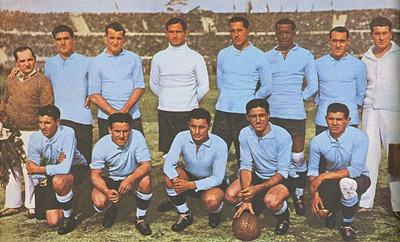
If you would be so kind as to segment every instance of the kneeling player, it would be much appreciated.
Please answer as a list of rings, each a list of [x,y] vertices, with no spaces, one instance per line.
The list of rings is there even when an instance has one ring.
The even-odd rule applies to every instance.
[[[92,192],[92,199],[95,209],[99,212],[106,209],[102,224],[106,229],[112,226],[117,216],[119,201],[123,195],[128,195],[134,186],[136,191],[136,214],[135,227],[142,235],[150,235],[152,231],[145,219],[146,212],[152,196],[152,190],[150,177],[151,167],[151,156],[144,137],[139,131],[132,129],[132,118],[129,114],[123,113],[116,113],[109,116],[108,120],[109,130],[109,134],[100,139],[95,145],[93,150],[91,167],[91,178],[94,188]]]
[[[312,202],[311,203],[313,213],[325,219],[326,227],[333,228],[335,225],[337,211],[341,208],[343,217],[341,231],[344,240],[350,240],[355,239],[355,231],[353,225],[353,217],[357,210],[360,197],[370,186],[370,181],[365,163],[368,146],[368,136],[361,130],[347,125],[350,123],[349,110],[344,104],[336,103],[328,105],[326,120],[328,125],[328,129],[313,138],[310,144],[310,160],[308,170]],[[326,159],[327,163],[327,172],[318,175],[319,162],[322,157]]]
[[[258,215],[266,207],[273,212],[278,221],[276,225],[275,232],[280,235],[285,234],[289,227],[289,211],[286,199],[289,197],[289,192],[287,187],[282,184],[288,176],[289,168],[291,157],[292,140],[290,134],[284,129],[269,122],[269,103],[263,99],[255,99],[248,102],[246,106],[246,115],[250,125],[242,129],[239,136],[240,146],[240,163],[239,178],[232,183],[227,190],[225,197],[229,202],[237,205],[237,210],[234,217],[239,217],[244,210],[248,210],[252,213]]]
[[[44,217],[44,210],[48,225],[53,226],[60,225],[57,231],[60,234],[66,234],[70,232],[75,228],[76,224],[72,209],[72,205],[73,193],[72,189],[74,182],[78,178],[75,174],[74,166],[79,165],[86,165],[86,161],[83,155],[80,154],[76,147],[77,142],[75,136],[74,130],[66,126],[60,125],[60,112],[58,108],[52,105],[48,105],[39,109],[39,117],[38,121],[40,130],[33,133],[30,139],[28,149],[28,160],[27,169],[29,174],[34,174],[33,177],[39,179],[39,184],[35,188],[36,195],[37,207],[44,206],[43,210],[37,211],[35,215],[39,218]]]
[[[209,225],[213,228],[217,227],[220,222],[220,215],[223,205],[224,191],[228,185],[224,180],[228,153],[226,143],[219,137],[213,134],[209,134],[210,123],[211,117],[209,112],[203,109],[199,108],[191,111],[188,116],[188,121],[189,130],[180,132],[175,138],[165,160],[164,167],[165,180],[167,193],[169,198],[175,206],[179,214],[178,220],[172,225],[171,229],[176,232],[182,231],[193,222],[193,217],[187,205],[185,196],[189,195],[201,195],[203,205],[209,212]],[[183,157],[184,167],[177,167],[180,156]]]

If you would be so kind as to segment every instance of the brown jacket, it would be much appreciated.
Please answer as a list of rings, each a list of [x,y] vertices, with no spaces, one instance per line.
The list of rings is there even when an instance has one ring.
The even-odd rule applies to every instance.
[[[5,111],[10,118],[9,123],[11,126],[21,130],[38,130],[38,125],[37,121],[39,108],[48,104],[54,104],[54,96],[51,82],[41,73],[38,72],[27,79],[22,81],[21,81],[16,77],[7,80],[5,86],[5,90],[0,109],[1,111]]]

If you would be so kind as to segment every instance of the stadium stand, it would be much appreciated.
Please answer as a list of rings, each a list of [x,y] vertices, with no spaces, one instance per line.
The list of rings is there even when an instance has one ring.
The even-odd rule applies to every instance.
[[[230,44],[227,20],[235,13],[215,13],[198,9],[194,9],[184,15],[177,13],[104,13],[100,14],[92,13],[75,14],[63,13],[52,13],[40,14],[15,11],[0,11],[0,47],[4,54],[0,63],[2,70],[9,69],[14,65],[12,54],[13,49],[22,45],[28,45],[32,47],[38,56],[39,66],[43,65],[45,58],[56,53],[50,33],[53,27],[59,24],[67,24],[77,30],[77,39],[76,50],[81,53],[90,56],[95,56],[104,49],[104,26],[113,21],[117,21],[124,25],[127,30],[126,48],[135,52],[142,56],[145,69],[149,71],[149,64],[153,55],[162,49],[166,48],[168,44],[165,38],[164,25],[167,20],[174,16],[180,16],[188,20],[189,30],[188,44],[194,49],[198,51],[205,57],[208,64],[209,71],[215,72],[216,56],[219,50]],[[274,24],[279,18],[289,17],[296,22],[298,35],[295,42],[312,51],[316,58],[327,53],[329,49],[327,43],[329,30],[333,27],[332,23],[343,21],[351,33],[351,43],[350,52],[357,56],[361,56],[371,44],[369,33],[369,23],[372,18],[379,15],[385,16],[392,20],[395,33],[393,39],[399,43],[400,11],[393,9],[379,9],[375,10],[339,11],[275,13],[264,13],[244,14],[251,22],[251,34],[250,39],[254,45],[265,51],[271,49],[276,43],[274,32]]]

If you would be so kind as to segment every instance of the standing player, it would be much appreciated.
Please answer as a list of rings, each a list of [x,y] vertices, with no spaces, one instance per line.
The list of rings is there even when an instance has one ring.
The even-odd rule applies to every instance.
[[[249,31],[249,21],[243,17],[236,16],[229,19],[229,28],[232,45],[223,49],[218,53],[217,62],[217,87],[220,93],[216,105],[216,110],[212,132],[225,140],[228,146],[228,151],[232,141],[234,144],[238,161],[241,153],[238,138],[240,130],[249,124],[246,118],[246,114],[245,107],[247,102],[255,98],[266,98],[272,93],[272,80],[271,71],[268,60],[263,52],[251,44],[248,39]]]
[[[109,134],[100,139],[95,145],[93,151],[92,163],[90,164],[91,172],[91,178],[94,188],[91,195],[95,210],[99,212],[106,209],[102,225],[106,228],[110,228],[113,224],[117,216],[119,202],[124,195],[128,195],[134,188],[135,192],[137,210],[136,211],[135,228],[143,235],[150,235],[152,232],[149,224],[145,221],[145,217],[152,195],[152,191],[150,175],[151,169],[151,156],[143,135],[139,131],[132,129],[132,118],[130,114],[124,113],[114,113],[108,117]]]
[[[363,110],[362,128],[367,134],[370,140],[366,164],[370,173],[371,181],[371,186],[362,197],[360,204],[361,208],[372,209],[374,200],[379,168],[379,164],[381,159],[381,145],[387,153],[389,144],[400,144],[400,96],[399,92],[400,88],[400,48],[395,42],[391,41],[392,37],[392,23],[387,18],[381,17],[377,17],[372,20],[370,26],[372,39],[374,44],[361,59],[367,66],[367,73],[368,82],[366,96],[364,101]],[[389,174],[390,183],[391,203],[394,216],[400,219],[400,177]]]
[[[36,206],[44,206],[47,222],[49,226],[55,226],[59,225],[57,232],[61,235],[71,232],[75,228],[76,223],[72,207],[73,194],[72,187],[75,181],[80,180],[74,173],[76,165],[88,165],[85,159],[76,148],[77,143],[73,129],[66,126],[60,125],[60,110],[56,107],[52,105],[48,105],[39,109],[39,124],[40,130],[33,133],[29,142],[28,160],[27,169],[30,174],[41,175],[40,183],[36,186],[46,187],[45,197],[35,200],[44,202]]]
[[[225,142],[219,137],[213,134],[208,133],[210,127],[211,117],[210,112],[200,108],[189,111],[187,124],[190,131],[182,131],[176,136],[168,153],[164,165],[164,177],[167,193],[169,198],[173,203],[178,211],[179,215],[177,222],[171,226],[172,230],[178,232],[183,230],[188,226],[192,224],[193,218],[186,202],[186,195],[192,195],[201,196],[203,205],[209,212],[209,220],[208,225],[214,228],[218,226],[220,222],[220,215],[223,205],[224,192],[227,186],[225,179],[224,181],[228,152]],[[181,155],[183,158],[183,167],[177,165]]]
[[[86,160],[90,161],[91,157],[92,143],[92,115],[90,110],[87,106],[86,100],[88,96],[88,80],[89,58],[74,52],[75,42],[74,32],[71,28],[65,25],[58,25],[53,29],[52,34],[55,46],[59,54],[47,59],[45,65],[45,75],[49,78],[52,83],[55,97],[55,105],[61,110],[61,124],[73,128],[75,132],[78,150],[84,155]]]
[[[99,137],[102,137],[108,133],[107,120],[108,116],[116,112],[129,113],[133,119],[132,128],[138,130],[143,133],[143,129],[139,109],[139,98],[143,95],[145,86],[144,83],[141,59],[138,55],[130,51],[122,49],[125,41],[125,30],[118,22],[113,22],[106,26],[105,31],[105,38],[106,46],[105,50],[92,61],[89,73],[89,90],[90,100],[99,108],[98,115]]]
[[[226,192],[225,197],[228,202],[236,205],[236,209],[235,217],[239,217],[244,210],[248,210],[254,214],[259,215],[265,207],[272,211],[277,219],[275,230],[277,234],[282,235],[286,233],[289,227],[289,220],[290,214],[286,199],[289,197],[289,190],[283,183],[288,176],[290,163],[292,142],[290,135],[286,130],[269,122],[270,115],[268,102],[264,99],[255,99],[248,102],[246,106],[247,118],[251,125],[242,129],[239,136],[241,150],[240,159],[239,179],[235,180],[229,187]]]
[[[319,82],[317,95],[315,101],[318,107],[315,119],[316,125],[316,135],[327,129],[327,124],[325,120],[326,110],[328,105],[335,102],[340,102],[346,105],[350,111],[350,124],[356,127],[359,124],[358,109],[362,104],[364,99],[366,87],[366,66],[359,59],[347,53],[347,49],[350,43],[349,38],[349,32],[345,27],[339,26],[330,30],[329,37],[330,53],[317,59],[316,62]]]
[[[298,46],[293,41],[296,34],[296,25],[291,19],[285,18],[276,22],[275,27],[275,33],[278,41],[278,45],[266,53],[272,70],[273,90],[271,95],[268,99],[270,106],[270,122],[286,129],[292,137],[293,144],[292,149],[292,161],[293,167],[288,179],[290,192],[293,196],[295,210],[298,215],[305,215],[304,194],[304,190],[306,183],[306,173],[307,165],[305,160],[304,151],[306,128],[306,115],[304,105],[304,101],[311,97],[318,90],[318,80],[317,73],[313,56],[311,52]],[[307,81],[306,87],[302,90],[304,77]]]
[[[313,138],[310,144],[310,158],[308,172],[310,185],[312,210],[315,215],[325,218],[325,223],[328,228],[334,228],[336,220],[336,214],[340,208],[342,211],[342,223],[341,232],[344,240],[351,240],[355,239],[355,230],[353,224],[353,218],[358,208],[358,203],[361,195],[366,191],[370,184],[370,180],[368,176],[368,172],[365,166],[365,162],[368,146],[368,137],[362,130],[347,125],[350,123],[349,110],[344,104],[338,103],[332,103],[327,108],[326,121],[328,125],[328,129]],[[327,167],[326,172],[319,174],[319,163],[321,157],[324,157],[327,163]]]
[[[153,56],[150,75],[150,88],[159,99],[158,112],[159,138],[159,150],[165,154],[169,151],[173,140],[178,133],[187,129],[187,119],[189,111],[199,106],[199,102],[207,93],[209,89],[209,84],[207,68],[204,58],[197,52],[189,48],[186,43],[187,25],[185,20],[178,18],[171,18],[166,24],[166,36],[169,42],[168,48],[159,52]]]
[[[18,71],[16,75],[6,80],[4,95],[1,100],[0,111],[4,111],[9,117],[9,124],[20,131],[25,153],[27,153],[29,138],[34,131],[37,130],[37,114],[40,107],[54,103],[53,95],[53,91],[51,83],[45,76],[36,70],[36,56],[30,47],[19,47],[14,50],[14,55]],[[13,172],[9,171],[9,180],[5,190],[5,203],[4,208],[0,212],[0,217],[12,215],[19,212],[22,204],[21,189],[22,176],[23,176],[25,187],[25,206],[28,210],[28,218],[35,218],[35,210],[34,183],[30,175],[28,175],[24,164],[22,164],[22,174],[18,171]]]

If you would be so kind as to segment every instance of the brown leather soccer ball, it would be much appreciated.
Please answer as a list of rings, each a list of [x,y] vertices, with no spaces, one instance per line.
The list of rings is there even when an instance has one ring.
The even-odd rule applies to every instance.
[[[250,241],[255,239],[259,237],[261,233],[261,225],[260,221],[257,216],[254,215],[247,211],[244,211],[241,215],[240,217],[236,218],[233,219],[232,228],[233,233],[235,237],[241,240],[246,241]]]

